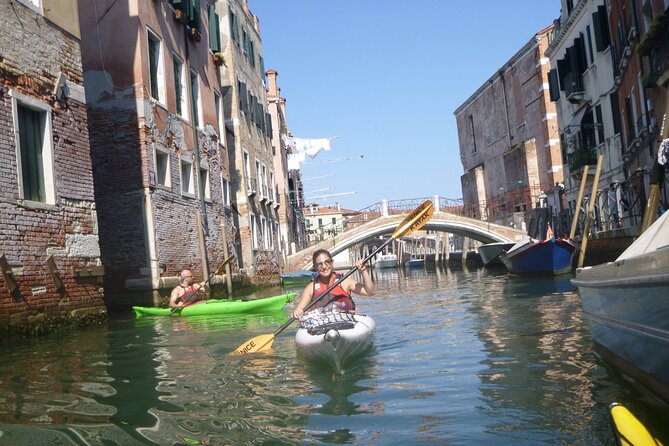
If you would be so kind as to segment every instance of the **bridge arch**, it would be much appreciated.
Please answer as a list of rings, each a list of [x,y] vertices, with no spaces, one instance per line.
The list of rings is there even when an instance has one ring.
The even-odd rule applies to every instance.
[[[392,235],[408,213],[404,213],[376,219],[348,230],[331,239],[324,240],[306,249],[289,256],[288,265],[291,270],[311,267],[311,254],[317,249],[327,249],[334,256],[352,247],[365,241],[383,235]],[[526,233],[521,230],[445,212],[435,212],[432,218],[422,229],[461,235],[484,243],[503,242],[513,242],[519,240]]]

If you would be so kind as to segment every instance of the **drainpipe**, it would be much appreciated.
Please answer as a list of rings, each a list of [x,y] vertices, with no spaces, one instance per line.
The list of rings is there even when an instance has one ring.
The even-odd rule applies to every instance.
[[[502,82],[505,117],[507,130],[507,135],[509,150],[512,146],[510,130],[510,125],[509,121],[508,112],[507,98],[504,77],[504,70],[500,70],[498,73],[501,81]]]
[[[160,275],[159,264],[157,256],[156,242],[152,195],[151,188],[145,187],[144,192],[143,209],[144,215],[147,246],[147,251],[150,273],[152,290],[157,290],[159,287]]]

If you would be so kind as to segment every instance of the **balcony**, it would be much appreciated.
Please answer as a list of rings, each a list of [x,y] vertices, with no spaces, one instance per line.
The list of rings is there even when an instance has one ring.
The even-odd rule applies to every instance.
[[[567,160],[569,167],[570,174],[573,176],[577,175],[582,169],[585,165],[596,165],[597,161],[597,152],[595,147],[591,147],[589,148],[578,148],[573,152],[567,154]]]
[[[565,89],[564,89],[567,100],[572,103],[577,103],[582,102],[585,98],[585,90],[583,84],[582,75],[571,72],[567,73],[564,79],[565,83]]]

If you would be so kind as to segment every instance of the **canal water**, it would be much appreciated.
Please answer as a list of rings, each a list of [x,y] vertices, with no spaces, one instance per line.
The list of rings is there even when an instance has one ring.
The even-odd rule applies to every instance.
[[[228,353],[252,336],[275,331],[288,317],[285,311],[251,317],[139,318],[113,314],[106,326],[4,345],[0,362],[0,445],[267,445],[282,444],[429,445],[614,445],[607,406],[615,401],[625,404],[667,443],[669,420],[668,408],[599,360],[591,351],[592,344],[578,294],[566,276],[555,278],[523,278],[510,276],[502,270],[415,269],[375,272],[377,296],[357,299],[358,308],[378,322],[374,349],[340,376],[296,358],[293,326],[278,336],[271,353],[237,356]]]

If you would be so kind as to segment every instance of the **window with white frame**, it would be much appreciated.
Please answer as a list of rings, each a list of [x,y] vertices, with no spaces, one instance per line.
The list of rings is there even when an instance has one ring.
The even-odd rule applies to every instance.
[[[260,166],[260,161],[257,159],[255,159],[255,169],[256,173],[258,176],[257,180],[258,182],[257,188],[261,195],[262,195],[262,183],[263,185],[262,172]]]
[[[225,146],[225,142],[224,140],[225,136],[225,132],[223,106],[221,95],[217,93],[214,93],[215,98],[215,102],[217,121],[217,126],[219,145]]]
[[[270,185],[270,190],[269,195],[272,201],[277,202],[276,189],[274,175],[274,174],[272,170],[269,171]]]
[[[264,249],[268,249],[267,227],[267,221],[265,217],[261,215],[260,220],[261,233],[263,246]]]
[[[176,106],[176,113],[186,119],[188,119],[188,106],[186,90],[186,75],[184,62],[180,57],[175,54],[173,58],[174,85]]]
[[[194,197],[195,195],[193,176],[193,163],[191,159],[187,158],[181,158],[180,161],[181,185],[181,191],[183,195]]]
[[[251,236],[252,248],[254,249],[258,249],[258,236],[257,219],[255,215],[251,213],[250,216],[250,224]]]
[[[166,150],[161,148],[155,148],[155,159],[156,179],[159,186],[167,187],[167,188],[171,187],[170,153]]]
[[[51,107],[35,99],[10,90],[9,94],[12,100],[18,174],[19,192],[19,197],[25,200],[55,205],[56,199],[55,189],[53,144],[52,145]]]
[[[149,69],[150,93],[152,98],[162,103],[165,103],[165,93],[164,72],[161,46],[161,39],[153,32],[147,29],[148,39]]]
[[[263,196],[267,198],[269,198],[269,194],[267,182],[268,182],[267,174],[267,170],[265,164],[263,163],[261,167],[262,177],[262,184]]]
[[[223,174],[221,174],[222,191],[222,195],[223,203],[226,206],[230,206],[231,203],[230,198],[230,181],[223,177]]]
[[[246,175],[247,188],[252,191],[255,189],[253,183],[251,175],[250,154],[245,150],[243,152],[243,157],[244,171]]]
[[[191,96],[192,111],[194,120],[196,127],[202,128],[202,118],[201,120],[202,112],[199,85],[198,77],[197,72],[191,71],[190,75],[191,91],[192,98]]]
[[[199,169],[200,191],[201,196],[206,200],[211,200],[211,192],[209,174],[209,170],[206,164],[202,164]]]

